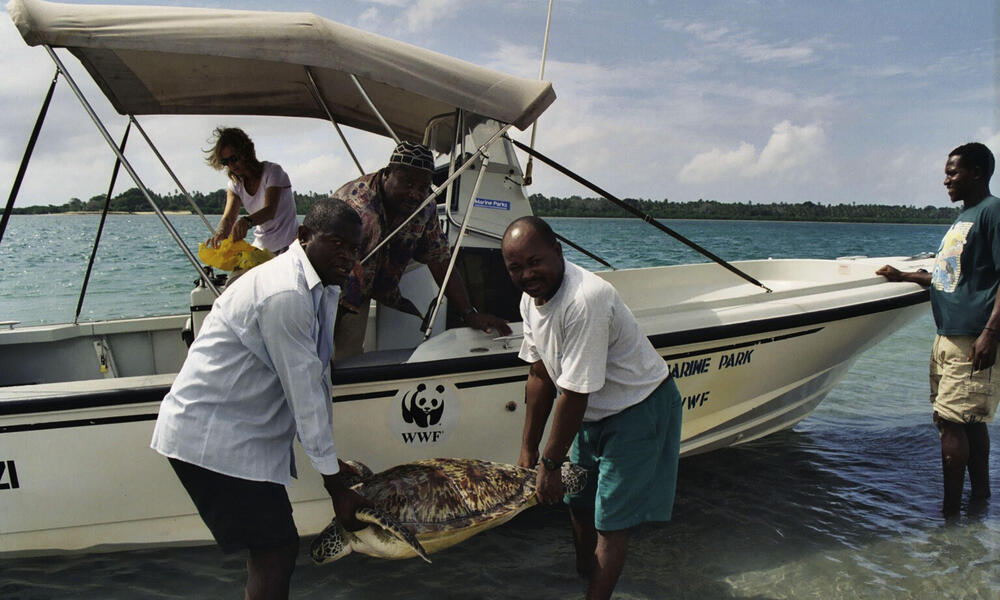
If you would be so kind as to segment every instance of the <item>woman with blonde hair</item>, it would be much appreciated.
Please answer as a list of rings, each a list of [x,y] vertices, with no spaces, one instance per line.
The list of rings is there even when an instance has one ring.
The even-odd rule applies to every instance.
[[[205,244],[216,249],[220,242],[228,237],[237,240],[243,239],[252,226],[254,230],[254,246],[279,254],[284,251],[296,236],[297,227],[296,208],[288,175],[279,164],[257,159],[253,142],[244,131],[238,128],[217,127],[213,133],[211,149],[207,151],[207,163],[217,170],[226,169],[229,180],[227,187],[227,200],[223,215],[214,234]],[[241,205],[246,209],[247,214],[238,217]]]

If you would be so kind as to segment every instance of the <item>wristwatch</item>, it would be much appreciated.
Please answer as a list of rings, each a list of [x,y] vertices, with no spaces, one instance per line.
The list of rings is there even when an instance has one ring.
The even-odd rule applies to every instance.
[[[546,470],[551,471],[555,471],[560,469],[561,465],[560,463],[552,459],[543,456],[540,458],[540,462]]]
[[[243,215],[240,219],[246,221],[247,224],[252,227],[254,225],[250,216],[248,215]]]

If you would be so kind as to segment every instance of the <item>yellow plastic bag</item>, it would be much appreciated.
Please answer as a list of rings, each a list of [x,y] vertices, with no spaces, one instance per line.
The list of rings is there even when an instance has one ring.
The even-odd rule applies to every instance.
[[[199,245],[198,257],[203,263],[217,269],[231,271],[237,268],[245,270],[261,264],[275,256],[268,250],[257,248],[242,240],[234,241],[227,237],[220,243],[219,248],[210,248],[203,243]]]

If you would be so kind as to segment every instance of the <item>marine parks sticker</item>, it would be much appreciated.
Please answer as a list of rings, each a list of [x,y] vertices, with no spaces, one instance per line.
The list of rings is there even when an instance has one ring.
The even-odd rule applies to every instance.
[[[459,421],[459,408],[457,391],[454,386],[445,382],[429,380],[415,383],[398,391],[389,412],[389,420],[390,428],[398,441],[407,446],[424,446],[437,444],[445,440],[457,428]]]

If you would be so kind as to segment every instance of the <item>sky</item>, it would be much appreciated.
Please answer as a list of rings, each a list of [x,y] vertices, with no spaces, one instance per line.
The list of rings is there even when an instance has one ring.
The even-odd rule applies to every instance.
[[[618,196],[682,202],[704,199],[725,202],[804,202],[944,206],[943,169],[949,150],[965,142],[982,141],[1000,156],[1000,4],[996,0],[756,1],[555,0],[545,73],[558,98],[538,121],[536,148]],[[307,11],[349,25],[522,77],[538,78],[548,0],[268,0],[243,0],[239,8]],[[205,165],[203,152],[215,125],[242,126],[254,140],[259,158],[282,164],[298,192],[330,192],[359,174],[330,124],[314,119],[197,116],[158,116],[138,119],[187,189],[208,192],[225,186],[224,175]],[[86,199],[106,191],[114,158],[64,81],[60,82],[16,205],[62,204],[74,197]],[[25,45],[4,8],[0,21],[0,178],[10,186],[55,67],[43,49]],[[71,54],[57,51],[116,138],[126,126]],[[177,186],[134,137],[127,152],[145,183],[156,193],[173,193]],[[384,166],[393,144],[386,138],[347,128],[347,136],[367,171]],[[539,164],[527,193],[561,196],[593,194]],[[119,0],[115,3],[229,7],[228,2]],[[120,177],[116,193],[132,185]]]

